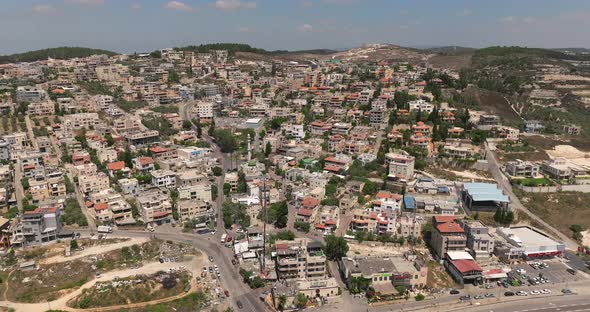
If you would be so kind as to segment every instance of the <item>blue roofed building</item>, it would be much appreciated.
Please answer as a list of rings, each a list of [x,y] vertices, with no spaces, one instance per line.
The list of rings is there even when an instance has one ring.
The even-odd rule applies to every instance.
[[[495,211],[499,208],[507,208],[510,201],[510,198],[506,195],[498,188],[497,184],[491,183],[464,183],[461,196],[465,208],[471,211]]]

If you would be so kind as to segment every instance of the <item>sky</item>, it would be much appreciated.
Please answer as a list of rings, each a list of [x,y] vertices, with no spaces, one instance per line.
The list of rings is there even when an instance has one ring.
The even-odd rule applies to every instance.
[[[590,1],[586,0],[185,0],[169,1],[165,0],[0,0],[0,55],[59,46],[80,46],[106,49],[122,53],[145,52],[169,47],[218,42],[246,43],[259,48],[289,50],[313,49],[317,48],[344,49],[377,42],[419,47],[459,45],[476,48],[497,45],[514,45],[549,48],[576,47],[590,47]]]

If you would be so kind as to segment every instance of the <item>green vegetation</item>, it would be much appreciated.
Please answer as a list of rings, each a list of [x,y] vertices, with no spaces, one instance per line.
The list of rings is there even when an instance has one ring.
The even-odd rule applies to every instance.
[[[240,268],[239,273],[242,277],[243,278],[243,282],[247,284],[253,289],[255,289],[260,288],[265,286],[264,280],[261,279],[260,276],[253,276],[253,272],[242,268]]]
[[[209,135],[212,135],[216,140],[217,145],[219,146],[222,152],[227,153],[231,153],[235,151],[238,147],[238,142],[235,136],[231,131],[223,129],[214,129],[212,133],[210,131]]]
[[[209,304],[209,299],[205,293],[200,291],[198,292],[189,294],[179,299],[164,303],[143,307],[138,307],[131,310],[127,309],[116,310],[115,312],[170,312],[168,311],[184,312],[205,311]]]
[[[287,201],[283,201],[274,203],[269,207],[265,210],[261,210],[257,218],[264,221],[268,224],[273,224],[277,228],[285,228],[287,224],[288,218],[288,206]]]
[[[572,232],[572,238],[579,242],[581,242],[583,238],[583,236],[581,232],[584,230],[582,226],[578,224],[572,224],[569,228]]]
[[[175,105],[161,105],[150,109],[152,110],[152,111],[160,113],[166,113],[164,114],[171,113],[179,113],[179,107]],[[189,123],[191,122],[189,121],[188,121]]]
[[[59,47],[57,48],[53,48],[31,51],[10,55],[0,56],[0,63],[29,62],[33,62],[41,60],[47,60],[48,58],[61,59],[66,59],[86,57],[93,55],[104,54],[110,56],[116,55],[117,53],[111,51],[79,47]]]
[[[294,228],[302,232],[309,233],[311,225],[309,224],[311,223],[300,221],[296,221],[294,224]]]
[[[416,301],[421,301],[425,299],[425,296],[421,293],[418,294],[414,297]]]
[[[270,239],[271,244],[275,243],[278,240],[287,240],[291,241],[295,239],[295,235],[292,231],[288,230],[290,231],[280,231],[275,234],[271,234]]]
[[[533,187],[540,186],[550,186],[554,184],[549,179],[545,178],[523,178],[521,179],[514,179],[513,178],[512,183],[520,185]]]
[[[223,214],[224,228],[229,229],[234,224],[238,224],[244,229],[250,226],[250,221],[251,223],[250,217],[247,213],[247,208],[244,204],[233,203],[230,201],[226,201],[223,205],[222,212],[223,210]]]
[[[343,237],[338,237],[333,235],[329,235],[325,237],[325,241],[326,245],[325,246],[324,251],[326,255],[329,260],[338,260],[345,256],[349,249],[347,242]]]
[[[68,225],[74,224],[78,224],[80,226],[87,226],[88,224],[86,218],[83,213],[80,206],[79,207],[78,201],[74,198],[66,198],[65,204],[64,213],[61,218],[61,221]]]
[[[126,112],[131,112],[131,111],[146,107],[147,103],[143,101],[126,101],[121,99],[116,101],[116,105],[121,109]]]
[[[172,127],[169,121],[162,117],[154,116],[145,116],[141,121],[144,126],[151,130],[157,130],[162,137],[168,137],[177,133],[178,131]]]
[[[507,226],[514,222],[515,216],[513,211],[509,209],[502,208],[498,208],[495,213],[494,216],[494,221],[499,224],[503,224],[501,225]]]

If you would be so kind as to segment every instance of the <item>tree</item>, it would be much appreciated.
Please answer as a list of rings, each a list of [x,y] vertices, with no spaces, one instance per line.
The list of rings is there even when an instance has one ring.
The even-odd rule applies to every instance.
[[[277,209],[277,217],[275,223],[274,222],[275,227],[280,228],[284,228],[287,226],[288,218],[288,205],[286,201],[281,201],[278,206]]]
[[[215,124],[214,120],[212,120],[209,126],[208,131],[208,135],[212,137],[216,136],[215,135],[216,130],[215,128]]]
[[[190,130],[192,126],[192,125],[191,121],[187,120],[184,120],[182,124],[182,128],[185,130]]]
[[[368,195],[374,195],[376,194],[378,190],[377,187],[373,181],[367,180],[364,185],[363,188],[363,194]]]
[[[107,144],[109,147],[114,145],[115,141],[111,134],[107,134],[106,133],[105,138],[107,142]]]
[[[272,146],[270,142],[267,142],[267,143],[265,147],[265,156],[267,157],[271,154],[272,150]]]
[[[296,229],[303,232],[308,233],[310,230],[310,224],[307,222],[300,221],[296,221],[294,224],[295,229]]]
[[[325,245],[325,252],[328,259],[332,260],[336,260],[340,259],[346,255],[349,249],[347,242],[343,237],[337,237],[333,235],[325,236],[326,247]]]
[[[21,184],[24,190],[28,190],[30,188],[29,179],[25,177],[21,179]]]
[[[216,184],[212,184],[211,186],[211,190],[212,200],[216,200],[218,195],[218,188]]]
[[[229,194],[231,190],[231,185],[228,183],[224,183],[223,185],[223,189],[224,195],[229,195]]]
[[[73,250],[77,250],[79,247],[77,241],[78,240],[73,239],[75,240],[71,240],[70,243],[70,248]]]
[[[425,299],[425,296],[421,293],[420,293],[416,295],[415,298],[416,301],[421,301]]]
[[[212,173],[213,171],[214,176],[221,176],[223,173],[223,169],[220,167],[216,166],[212,168]]]
[[[306,307],[308,300],[307,296],[306,295],[302,293],[298,293],[295,299],[295,305],[297,308],[302,309]]]

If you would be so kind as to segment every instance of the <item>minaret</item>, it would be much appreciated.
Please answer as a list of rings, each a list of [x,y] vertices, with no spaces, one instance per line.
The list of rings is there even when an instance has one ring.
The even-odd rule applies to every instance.
[[[247,140],[248,146],[247,144],[248,157],[248,161],[252,160],[251,159],[251,148],[250,135],[248,132],[247,136]]]

